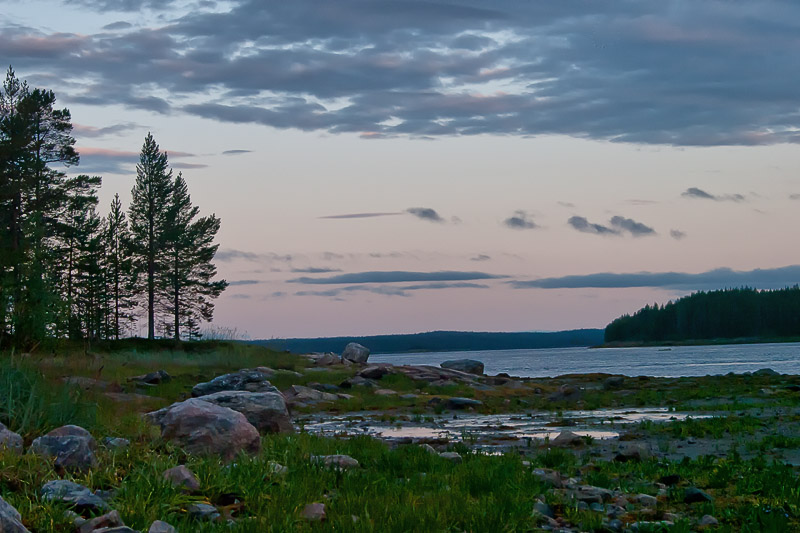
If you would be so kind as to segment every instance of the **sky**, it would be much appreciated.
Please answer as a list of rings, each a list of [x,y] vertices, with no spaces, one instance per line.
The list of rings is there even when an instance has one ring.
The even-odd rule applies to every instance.
[[[102,211],[117,192],[127,206],[143,139],[150,131],[186,180],[195,205],[222,218],[216,265],[230,286],[217,301],[214,324],[252,338],[385,334],[438,330],[541,331],[604,326],[617,316],[701,290],[745,286],[775,288],[800,283],[800,184],[797,177],[800,131],[800,2],[765,0],[549,0],[511,1],[361,0],[266,2],[255,0],[30,0],[0,2],[0,57],[33,86],[55,90],[59,105],[70,108],[81,163],[66,172],[103,176]]]

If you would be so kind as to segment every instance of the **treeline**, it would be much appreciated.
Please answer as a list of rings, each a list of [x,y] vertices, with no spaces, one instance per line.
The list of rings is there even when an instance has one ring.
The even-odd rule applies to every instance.
[[[142,148],[128,213],[117,194],[105,216],[97,212],[101,177],[84,175],[70,177],[53,165],[68,167],[79,163],[68,109],[56,109],[53,91],[29,87],[9,68],[0,93],[0,346],[32,347],[46,338],[95,339],[117,339],[136,330],[138,319],[147,316],[149,339],[159,335],[177,339],[198,337],[200,322],[212,320],[215,299],[228,285],[224,280],[214,280],[217,270],[211,262],[218,246],[213,243],[221,221],[213,215],[198,218],[198,208],[192,204],[185,181],[180,173],[174,177],[166,156],[149,133]]]
[[[301,339],[281,339],[257,340],[252,342],[277,350],[288,350],[295,353],[326,352],[340,353],[349,342],[357,342],[369,348],[374,353],[396,353],[413,352],[483,350],[528,349],[589,346],[602,343],[603,337],[603,329],[582,329],[578,330],[551,332],[522,332],[516,333],[439,331],[411,334]]]
[[[708,292],[698,292],[665,305],[646,306],[632,315],[625,315],[611,322],[605,329],[605,342],[663,342],[689,340],[755,338],[780,338],[800,336],[800,288],[795,286],[778,290],[758,290],[750,288],[727,289]]]

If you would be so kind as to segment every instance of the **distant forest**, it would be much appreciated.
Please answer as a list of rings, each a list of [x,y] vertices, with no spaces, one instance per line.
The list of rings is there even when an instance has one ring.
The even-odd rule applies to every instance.
[[[482,350],[528,349],[588,346],[600,344],[603,340],[603,329],[581,329],[576,330],[553,332],[533,332],[513,333],[469,332],[439,331],[413,334],[303,339],[281,339],[257,340],[251,342],[278,350],[287,350],[295,353],[328,352],[340,353],[349,342],[357,342],[367,347],[374,353],[393,353],[416,352]]]
[[[758,290],[750,288],[729,289],[707,292],[698,292],[665,305],[646,306],[632,315],[624,315],[610,323],[605,330],[605,342],[664,342],[694,340],[751,338],[763,338],[774,339],[800,336],[800,287],[796,286],[778,290]]]

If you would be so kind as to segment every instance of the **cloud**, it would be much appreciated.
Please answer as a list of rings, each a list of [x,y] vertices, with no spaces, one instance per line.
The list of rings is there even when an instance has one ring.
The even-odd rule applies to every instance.
[[[227,283],[231,286],[237,286],[254,285],[263,283],[263,281],[248,279],[244,279],[246,280],[238,280],[230,281]]]
[[[515,288],[535,288],[550,289],[573,288],[621,288],[644,287],[689,290],[705,290],[747,286],[759,288],[778,288],[797,284],[800,279],[800,264],[785,267],[769,269],[757,269],[749,271],[736,271],[729,268],[721,268],[697,274],[674,272],[603,273],[545,278],[527,281],[514,281],[508,282]]]
[[[174,162],[170,162],[170,166],[175,169],[182,169],[180,170],[189,169],[193,169],[206,168],[209,166],[205,164],[196,163]]]
[[[79,124],[73,124],[73,133],[77,139],[86,138],[95,138],[128,133],[143,128],[139,125],[134,123],[126,122],[103,127],[97,127]]]
[[[365,272],[344,274],[322,278],[314,278],[304,277],[287,280],[291,283],[314,284],[348,284],[381,283],[428,282],[462,281],[496,279],[504,278],[507,276],[496,275],[480,272],[450,271],[420,272],[400,271],[371,271]]]
[[[676,146],[763,145],[800,142],[796,88],[800,83],[797,57],[784,51],[796,48],[800,5],[795,2],[772,0],[755,17],[750,2],[682,2],[680,9],[660,0],[621,2],[500,0],[487,4],[476,0],[371,2],[344,0],[326,6],[316,1],[266,2],[257,0],[180,2],[167,0],[69,0],[71,6],[85,6],[86,13],[109,12],[141,13],[150,26],[126,28],[117,21],[99,33],[75,34],[6,23],[0,30],[0,46],[5,62],[19,66],[33,83],[53,81],[62,102],[104,106],[112,104],[169,115],[187,114],[218,121],[381,138],[434,138],[458,135],[560,135],[615,142]]]
[[[295,296],[318,296],[334,298],[338,298],[345,294],[359,292],[365,292],[389,296],[399,296],[408,297],[410,292],[424,290],[462,289],[466,288],[477,289],[485,289],[490,288],[486,285],[466,282],[457,282],[451,283],[437,282],[427,283],[401,286],[391,285],[354,285],[338,288],[319,291],[308,290],[295,292]]]
[[[625,231],[636,237],[649,235],[653,235],[656,233],[654,229],[642,223],[636,221],[632,219],[619,216],[613,216],[610,221],[611,226],[617,228],[621,231]]]
[[[228,155],[232,156],[237,155],[242,155],[248,153],[252,153],[252,150],[240,149],[233,149],[229,150],[226,150],[221,153],[224,155]]]
[[[290,271],[293,273],[300,273],[317,274],[324,273],[341,272],[341,269],[336,268],[318,267],[308,267],[306,268],[292,268]]]
[[[792,200],[800,200],[800,193],[793,193],[795,194],[790,194],[789,197]]]
[[[680,240],[686,237],[687,235],[686,233],[680,230],[675,229],[671,229],[670,231],[670,235],[673,239],[678,240]]]
[[[380,212],[376,213],[355,213],[336,215],[332,215],[317,217],[323,219],[352,219],[369,218],[400,215],[404,213],[396,212]]]
[[[638,237],[657,234],[654,229],[640,222],[620,216],[615,216],[610,219],[608,226],[589,222],[585,217],[577,216],[573,216],[568,220],[568,224],[578,231],[585,233],[601,235],[613,235],[618,236],[627,233],[634,237]]]
[[[491,260],[490,259],[492,258],[488,255],[484,254],[479,254],[469,259],[472,261],[478,261],[478,262]]]
[[[568,219],[568,224],[578,231],[585,233],[588,233],[602,235],[619,235],[619,231],[603,225],[593,223],[589,223],[585,217],[577,216],[573,216]]]
[[[124,21],[118,21],[113,23],[108,24],[102,27],[102,29],[111,31],[128,29],[134,27],[131,23]]]
[[[417,207],[407,208],[406,212],[411,214],[420,219],[443,224],[444,220],[434,209],[428,208]]]
[[[538,227],[531,218],[529,214],[522,210],[517,210],[514,215],[504,220],[503,224],[508,227],[514,229],[534,229]]]
[[[704,199],[718,201],[723,201],[742,202],[746,200],[745,196],[740,194],[715,195],[695,187],[690,187],[680,195],[685,198]]]
[[[284,262],[291,262],[295,257],[289,254],[284,255],[272,253],[258,253],[232,249],[222,249],[217,251],[214,257],[217,261],[224,262],[229,262],[238,260],[242,260],[254,262],[271,262],[275,261]]]
[[[140,158],[139,152],[117,150],[97,147],[81,146],[76,148],[80,156],[79,171],[102,174],[128,174],[135,173],[135,168]],[[177,169],[191,169],[208,167],[204,164],[190,163],[172,160],[189,157],[195,157],[195,155],[187,152],[175,151],[167,151],[170,161],[170,167]]]
[[[559,201],[556,203],[560,206],[567,208],[574,208],[575,206],[576,205],[570,202],[560,201]]]

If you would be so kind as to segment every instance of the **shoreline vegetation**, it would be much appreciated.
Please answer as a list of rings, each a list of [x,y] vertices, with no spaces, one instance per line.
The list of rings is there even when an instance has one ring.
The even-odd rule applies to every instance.
[[[608,342],[589,347],[593,349],[612,348],[662,347],[703,346],[753,344],[773,344],[800,343],[800,336],[792,336],[790,337],[750,337],[728,338],[702,339],[692,339],[668,341],[652,341],[648,342],[630,341],[620,341]]]
[[[800,529],[800,378],[767,370],[713,377],[660,378],[578,374],[545,379],[482,375],[480,366],[456,363],[440,367],[369,364],[367,351],[346,349],[347,356],[285,354],[247,343],[200,341],[185,343],[128,339],[97,344],[89,352],[80,344],[63,342],[28,353],[0,353],[0,421],[8,430],[0,435],[0,496],[23,532],[97,531],[96,524],[126,524],[114,532],[391,531],[514,531],[611,532],[710,531],[780,532]],[[257,441],[226,440],[222,451],[209,451],[195,441],[215,416],[231,416],[231,424],[258,424]],[[473,419],[484,428],[480,435],[403,437],[403,428],[423,426],[435,430],[440,420]],[[514,420],[537,417],[557,434],[539,439],[515,432]],[[611,409],[640,414],[656,406],[675,416],[629,423],[601,414]],[[176,409],[202,409],[184,420],[206,420],[198,426],[173,432],[169,413]],[[314,434],[306,424],[311,420],[342,420],[344,430],[330,435]],[[230,403],[235,397],[285,402],[288,412],[264,401],[259,406]],[[360,429],[365,423],[392,429],[388,437],[369,436]],[[64,441],[85,446],[47,452],[45,446]],[[84,489],[79,501],[50,489]],[[486,425],[504,412],[507,425]],[[591,437],[595,429],[609,438]],[[601,419],[588,422],[587,411]],[[285,426],[285,412],[294,427]]]

